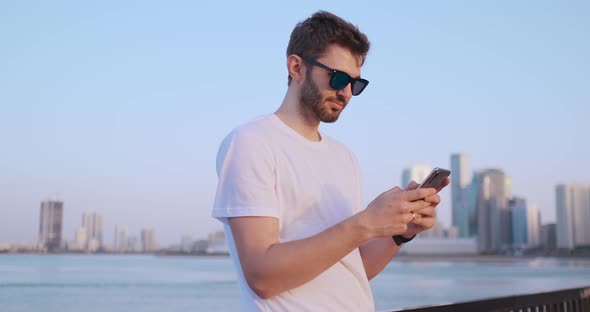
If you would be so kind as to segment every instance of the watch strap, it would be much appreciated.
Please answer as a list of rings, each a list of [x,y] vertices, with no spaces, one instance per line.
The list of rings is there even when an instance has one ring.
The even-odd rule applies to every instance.
[[[404,236],[400,235],[394,235],[392,237],[397,246],[399,246],[404,243],[406,243],[410,241],[416,237],[416,235],[413,235],[413,236],[409,238],[405,238]]]

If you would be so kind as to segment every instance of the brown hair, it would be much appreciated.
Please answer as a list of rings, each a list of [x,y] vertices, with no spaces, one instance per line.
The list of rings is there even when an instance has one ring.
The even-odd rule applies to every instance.
[[[370,44],[367,37],[354,25],[331,13],[324,11],[318,11],[305,20],[298,23],[291,33],[290,40],[287,49],[287,57],[293,54],[302,55],[312,58],[317,58],[321,56],[329,45],[336,44],[349,49],[353,54],[361,57],[362,63],[364,63]],[[292,81],[290,74],[288,80],[288,85]]]

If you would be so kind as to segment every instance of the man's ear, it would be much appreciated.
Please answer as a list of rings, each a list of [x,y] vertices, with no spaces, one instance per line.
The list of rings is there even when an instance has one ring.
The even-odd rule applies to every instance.
[[[288,56],[287,61],[287,67],[289,74],[292,78],[293,80],[298,81],[302,81],[305,77],[305,69],[306,67],[302,59],[298,56],[294,54]]]

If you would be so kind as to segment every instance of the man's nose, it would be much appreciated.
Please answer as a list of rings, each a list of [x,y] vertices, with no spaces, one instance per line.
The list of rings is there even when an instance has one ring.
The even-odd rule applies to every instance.
[[[344,97],[347,103],[349,102],[352,97],[352,84],[350,83],[348,83],[344,88],[337,91],[337,94]]]

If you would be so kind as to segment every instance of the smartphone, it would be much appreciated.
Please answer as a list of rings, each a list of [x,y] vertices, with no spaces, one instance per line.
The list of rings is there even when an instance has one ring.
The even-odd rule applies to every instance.
[[[419,188],[435,188],[438,192],[443,188],[444,180],[451,175],[451,171],[443,168],[435,167],[418,187]]]

